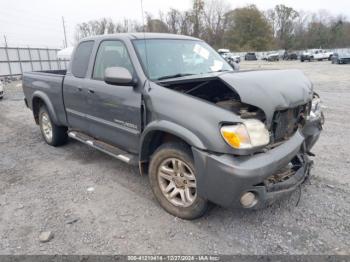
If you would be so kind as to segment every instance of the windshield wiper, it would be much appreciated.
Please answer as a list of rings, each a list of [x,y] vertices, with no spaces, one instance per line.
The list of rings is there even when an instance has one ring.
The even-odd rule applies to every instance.
[[[187,76],[194,75],[194,74],[187,73],[183,74],[184,73],[179,73],[177,74],[169,75],[158,78],[155,80],[163,80],[173,78],[175,78]]]

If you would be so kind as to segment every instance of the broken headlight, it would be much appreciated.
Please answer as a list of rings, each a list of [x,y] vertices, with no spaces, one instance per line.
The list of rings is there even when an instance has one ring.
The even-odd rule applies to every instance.
[[[312,101],[311,109],[309,117],[309,119],[313,119],[320,118],[322,114],[321,105],[321,101],[320,97],[316,94],[315,94]]]
[[[228,125],[221,127],[220,131],[222,136],[227,143],[232,147],[236,149],[250,149],[256,147],[267,145],[269,142],[269,133],[265,126],[265,124],[258,120],[254,119],[247,119],[243,123],[239,123],[234,125]]]

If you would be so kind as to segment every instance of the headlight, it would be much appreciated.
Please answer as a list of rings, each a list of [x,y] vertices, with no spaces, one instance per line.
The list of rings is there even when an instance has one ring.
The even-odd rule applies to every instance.
[[[229,125],[221,127],[220,131],[222,136],[227,143],[232,147],[236,149],[248,149],[265,145],[269,144],[269,133],[265,126],[261,121],[253,119],[249,119],[241,123],[233,125]]]
[[[311,119],[316,118],[322,117],[321,116],[321,100],[317,95],[313,97],[312,104],[310,113],[310,117]]]

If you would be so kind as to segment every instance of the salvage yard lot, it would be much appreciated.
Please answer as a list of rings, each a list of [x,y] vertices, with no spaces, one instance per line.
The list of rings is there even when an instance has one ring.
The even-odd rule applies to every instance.
[[[18,81],[6,86],[4,99],[0,103],[0,254],[187,254],[350,254],[350,172],[350,65],[332,65],[329,61],[305,63],[299,61],[281,62],[242,62],[240,69],[280,69],[299,68],[313,81],[315,91],[321,95],[326,120],[321,139],[312,151],[316,154],[311,180],[288,198],[267,209],[256,211],[228,210],[214,206],[205,217],[192,221],[185,221],[169,215],[158,205],[151,192],[147,176],[140,176],[138,170],[71,139],[64,147],[54,148],[45,144],[29,110],[24,106],[22,90]],[[50,242],[40,243],[38,236],[43,231],[53,231],[54,237]]]

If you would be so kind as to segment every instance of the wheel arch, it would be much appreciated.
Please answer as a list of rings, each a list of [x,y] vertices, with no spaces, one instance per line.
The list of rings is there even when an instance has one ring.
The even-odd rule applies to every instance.
[[[39,111],[41,106],[44,105],[46,106],[47,110],[48,110],[53,122],[58,125],[59,123],[57,116],[54,110],[54,108],[48,96],[44,93],[40,91],[35,91],[32,97],[32,106],[33,114],[36,124],[39,124]]]
[[[183,127],[171,122],[167,121],[158,121],[148,125],[144,131],[141,138],[140,143],[140,150],[139,157],[140,163],[147,163],[150,157],[158,147],[162,144],[166,142],[177,142],[184,143],[191,147],[195,147],[197,148],[204,149],[205,147],[201,140],[193,133],[189,130]],[[142,168],[141,169],[141,173],[143,173]]]

